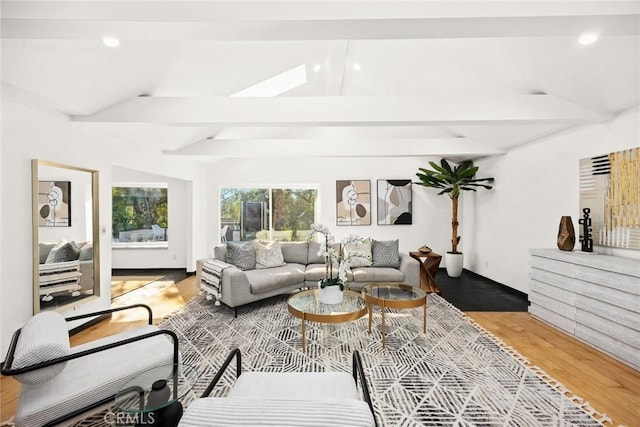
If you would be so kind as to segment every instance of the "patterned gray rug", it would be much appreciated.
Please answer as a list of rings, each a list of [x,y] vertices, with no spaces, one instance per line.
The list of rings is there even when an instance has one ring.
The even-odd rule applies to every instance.
[[[387,316],[387,348],[382,350],[379,309],[375,309],[373,334],[367,334],[367,317],[348,323],[334,325],[307,323],[307,354],[302,352],[301,321],[287,313],[286,296],[276,297],[240,308],[238,317],[234,319],[233,310],[223,306],[217,307],[203,298],[196,298],[182,310],[163,322],[161,326],[178,333],[183,361],[196,367],[201,374],[201,380],[185,404],[203,391],[232,348],[240,347],[243,357],[243,371],[320,371],[331,370],[351,372],[351,353],[357,349],[361,354],[369,382],[379,424],[386,426],[601,426],[606,417],[598,415],[582,400],[572,395],[557,382],[474,323],[464,314],[435,294],[429,294],[427,333],[422,333],[422,309],[390,311]],[[211,395],[224,396],[234,381],[231,369]]]

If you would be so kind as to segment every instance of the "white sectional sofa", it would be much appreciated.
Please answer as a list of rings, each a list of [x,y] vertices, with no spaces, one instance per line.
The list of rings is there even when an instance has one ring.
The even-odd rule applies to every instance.
[[[285,265],[267,268],[254,268],[243,270],[234,266],[224,269],[222,273],[220,301],[230,307],[236,307],[304,287],[316,287],[318,282],[325,277],[325,266],[323,257],[318,255],[319,249],[319,242],[280,242]],[[398,267],[376,266],[376,256],[373,256],[373,266],[350,268],[348,287],[357,290],[368,283],[375,282],[398,282],[419,286],[419,263],[406,253],[398,252],[399,258]],[[214,247],[215,259],[225,262],[230,262],[227,258],[227,244]],[[203,264],[205,260],[197,261],[196,277],[197,283],[201,283]],[[334,268],[334,276],[337,275],[337,268]],[[335,246],[339,251],[340,243]]]

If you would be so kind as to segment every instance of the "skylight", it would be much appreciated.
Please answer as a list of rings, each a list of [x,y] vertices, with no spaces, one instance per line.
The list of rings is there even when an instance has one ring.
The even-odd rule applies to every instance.
[[[306,69],[306,65],[302,64],[258,83],[245,89],[230,95],[232,97],[274,97],[307,83]]]

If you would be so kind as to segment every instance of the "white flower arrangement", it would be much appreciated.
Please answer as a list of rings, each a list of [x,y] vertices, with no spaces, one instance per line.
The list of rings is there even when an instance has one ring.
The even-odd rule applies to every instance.
[[[318,255],[324,257],[325,261],[325,278],[321,280],[321,288],[328,286],[339,286],[342,291],[348,283],[348,274],[350,271],[350,265],[353,258],[367,258],[360,255],[353,254],[345,257],[341,250],[339,254],[331,245],[334,241],[334,237],[329,228],[321,224],[312,224],[308,240],[312,240],[317,234],[321,234],[324,238],[320,243],[320,247]],[[361,237],[352,234],[344,238],[341,242],[342,246],[355,241],[363,241]],[[333,277],[333,269],[334,263],[338,263],[338,277]]]

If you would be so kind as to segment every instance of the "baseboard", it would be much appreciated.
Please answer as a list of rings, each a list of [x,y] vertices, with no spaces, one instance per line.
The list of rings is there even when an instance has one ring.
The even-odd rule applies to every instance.
[[[463,269],[463,274],[467,274],[477,279],[484,281],[493,286],[497,287],[502,290],[513,295],[526,299],[530,306],[530,302],[528,299],[528,294],[513,288],[489,278],[467,269]],[[446,267],[440,267],[438,271],[442,274],[446,274]]]
[[[186,268],[127,268],[125,269],[112,269],[112,275],[132,275],[139,274],[147,272],[149,273],[162,272],[185,272],[185,274],[189,274],[186,272]]]

